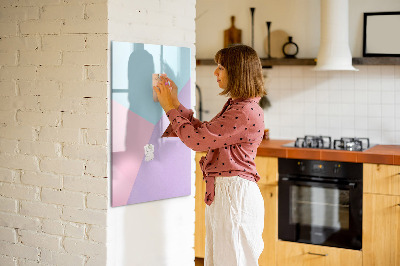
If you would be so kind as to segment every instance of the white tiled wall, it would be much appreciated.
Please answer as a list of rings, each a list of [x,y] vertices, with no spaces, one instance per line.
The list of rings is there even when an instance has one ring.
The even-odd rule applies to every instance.
[[[373,66],[357,65],[358,72],[341,71],[329,72],[317,72],[312,70],[313,66],[275,66],[271,69],[264,70],[269,99],[272,107],[264,111],[266,127],[270,129],[270,137],[276,139],[291,139],[308,134],[326,135],[334,138],[347,137],[370,137],[371,143],[382,144],[400,144],[400,66]],[[213,75],[214,66],[198,66],[197,71],[197,83],[202,90],[203,110],[208,110],[209,114],[203,114],[203,120],[209,120],[221,109],[227,98],[218,94],[220,90]]]

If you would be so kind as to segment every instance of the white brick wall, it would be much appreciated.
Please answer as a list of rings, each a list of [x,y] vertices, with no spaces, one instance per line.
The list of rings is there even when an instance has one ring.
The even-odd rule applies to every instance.
[[[108,174],[109,126],[108,122],[109,80],[109,32],[113,34],[113,40],[167,44],[192,48],[192,83],[194,91],[195,74],[194,65],[195,46],[195,1],[174,0],[125,2],[130,7],[125,9],[123,1],[111,2],[107,0],[18,0],[1,0],[0,5],[0,235],[0,265],[106,265],[107,254],[116,254],[106,249],[106,244],[114,250],[120,247],[118,242],[107,240],[107,232],[111,230],[111,235],[122,228],[107,227],[107,213],[112,217],[117,213],[109,209]],[[193,243],[194,221],[194,197],[188,197],[149,204],[150,208],[158,212],[166,211],[170,214],[157,221],[159,226],[169,225],[167,231],[174,238],[184,229],[187,238],[169,243],[167,238],[160,241],[159,236],[148,244],[161,243],[157,249],[160,254],[149,253],[138,260],[150,260],[151,265],[190,265],[193,261],[194,251],[188,243]],[[131,222],[133,212],[148,220],[148,233],[152,232],[153,215],[146,215],[147,211],[139,206],[128,210],[125,222]],[[185,218],[185,227],[178,222],[182,220],[182,213],[174,213],[185,209],[193,215]],[[108,20],[108,13],[116,10],[122,19]],[[130,249],[124,256],[108,262],[123,261],[133,256]],[[132,226],[127,223],[123,230],[127,230]],[[175,253],[179,254],[176,259],[172,258]],[[179,220],[174,227],[174,218]],[[135,243],[135,232],[131,232]],[[125,247],[133,246],[131,241]]]
[[[107,0],[18,0],[1,0],[0,5],[0,215],[0,265],[106,265],[106,219],[108,195],[107,168],[107,64],[108,34],[107,23]]]

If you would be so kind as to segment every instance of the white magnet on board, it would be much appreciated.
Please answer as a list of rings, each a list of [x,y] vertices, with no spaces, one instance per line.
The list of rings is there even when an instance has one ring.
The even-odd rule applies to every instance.
[[[154,159],[154,145],[150,144],[146,144],[144,147],[145,153],[145,160],[146,162],[150,161]]]

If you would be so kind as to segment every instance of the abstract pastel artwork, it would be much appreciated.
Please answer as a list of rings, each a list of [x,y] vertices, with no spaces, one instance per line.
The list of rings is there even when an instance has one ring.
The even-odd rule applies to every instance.
[[[191,195],[191,150],[184,145],[178,137],[160,138],[170,123],[159,103],[153,100],[152,74],[165,74],[175,82],[178,88],[178,98],[185,107],[189,108],[191,103],[191,82],[190,78],[191,66],[191,48],[149,44],[112,41],[111,46],[111,166],[112,205],[113,207]]]

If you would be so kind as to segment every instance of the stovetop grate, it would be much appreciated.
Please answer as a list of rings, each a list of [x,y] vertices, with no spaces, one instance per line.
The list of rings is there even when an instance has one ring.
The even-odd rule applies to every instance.
[[[363,151],[371,147],[370,143],[369,138],[344,137],[337,139],[332,142],[332,138],[330,136],[314,135],[306,135],[303,137],[298,137],[295,142],[283,145],[287,147],[307,148],[328,149],[340,150],[353,151]]]

